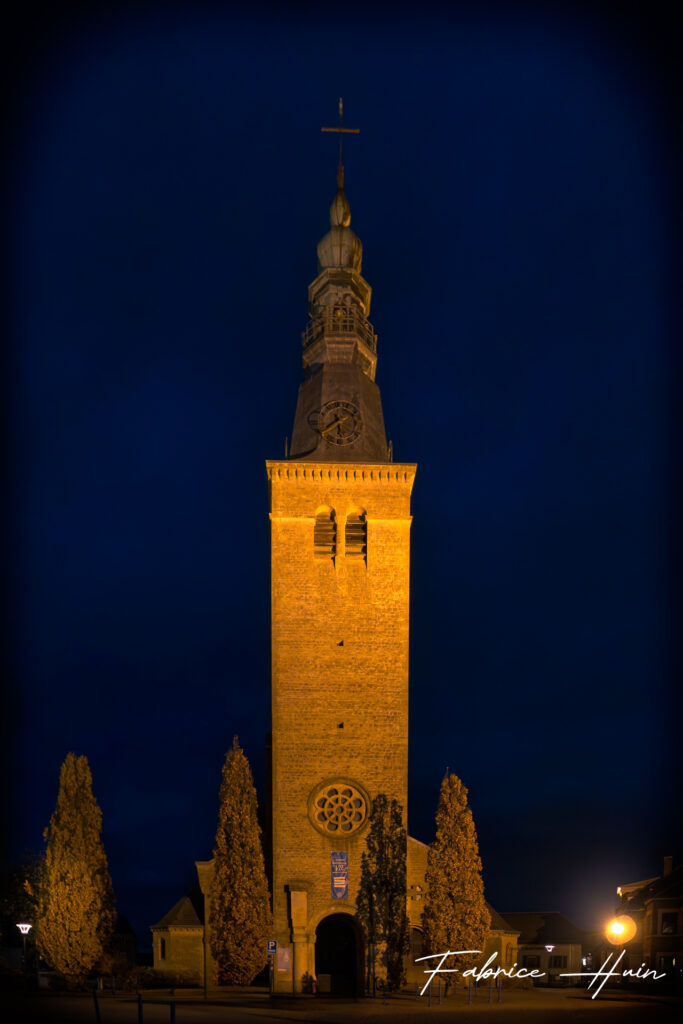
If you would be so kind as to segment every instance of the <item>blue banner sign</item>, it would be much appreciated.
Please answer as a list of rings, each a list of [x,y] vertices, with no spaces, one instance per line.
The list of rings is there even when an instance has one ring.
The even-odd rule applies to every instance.
[[[333,899],[348,899],[348,854],[345,852],[331,852],[331,894]]]

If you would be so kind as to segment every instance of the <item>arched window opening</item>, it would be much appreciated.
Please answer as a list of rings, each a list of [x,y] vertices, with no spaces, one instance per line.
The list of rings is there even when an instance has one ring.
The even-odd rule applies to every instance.
[[[367,552],[367,523],[365,514],[353,512],[347,516],[345,538],[346,556],[352,558],[362,559],[366,558]]]
[[[325,559],[336,557],[336,523],[334,510],[324,509],[317,513],[315,520],[314,531],[314,554],[316,558]]]

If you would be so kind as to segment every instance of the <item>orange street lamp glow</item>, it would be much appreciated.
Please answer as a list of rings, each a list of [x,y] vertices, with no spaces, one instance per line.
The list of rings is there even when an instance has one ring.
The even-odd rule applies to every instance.
[[[608,940],[613,944],[617,945],[629,942],[635,936],[637,929],[636,924],[630,916],[622,915],[608,922],[605,934]]]

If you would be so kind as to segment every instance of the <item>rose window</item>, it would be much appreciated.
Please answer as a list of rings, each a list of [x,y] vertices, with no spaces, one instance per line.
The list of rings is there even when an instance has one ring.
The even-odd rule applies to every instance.
[[[313,823],[318,829],[327,834],[349,834],[355,831],[365,822],[367,815],[367,797],[355,786],[345,783],[325,784],[315,792],[311,801],[310,814]]]

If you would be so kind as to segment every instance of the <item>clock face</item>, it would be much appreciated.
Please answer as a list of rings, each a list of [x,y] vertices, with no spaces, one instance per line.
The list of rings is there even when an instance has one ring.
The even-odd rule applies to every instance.
[[[332,401],[325,404],[317,414],[313,414],[310,419],[311,425],[318,431],[328,444],[341,445],[347,445],[352,443],[360,436],[362,429],[362,423],[359,410],[352,403],[345,401]]]

